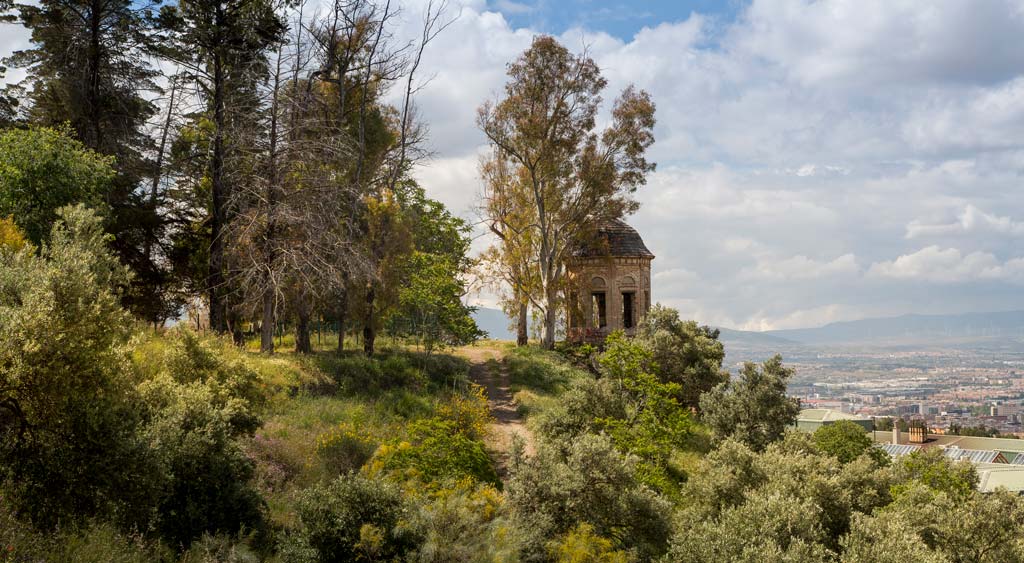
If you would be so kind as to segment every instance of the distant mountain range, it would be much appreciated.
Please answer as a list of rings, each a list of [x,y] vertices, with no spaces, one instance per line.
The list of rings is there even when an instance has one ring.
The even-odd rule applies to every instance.
[[[1024,339],[1024,311],[969,313],[950,315],[921,315],[911,314],[888,318],[878,318],[832,323],[816,328],[777,330],[761,333],[808,345],[866,343],[880,344],[885,343],[898,344],[902,343],[957,340]]]
[[[868,344],[873,345],[909,345],[923,343],[993,341],[1024,341],[1024,311],[980,312],[947,315],[923,315],[911,314],[886,318],[875,318],[831,323],[821,327],[765,331],[759,332],[720,328],[722,341],[748,347],[777,347]],[[474,315],[479,327],[487,331],[491,338],[512,340],[516,336],[509,326],[509,319],[498,309],[480,308]]]
[[[487,332],[489,338],[499,340],[515,340],[516,336],[514,332],[510,329],[510,320],[502,310],[480,307],[472,315],[479,328]]]

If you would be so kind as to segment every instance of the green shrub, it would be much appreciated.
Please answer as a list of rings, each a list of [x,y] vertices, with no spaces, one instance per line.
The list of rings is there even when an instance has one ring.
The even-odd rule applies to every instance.
[[[540,435],[550,440],[567,440],[585,433],[592,433],[598,431],[597,419],[625,418],[627,414],[625,401],[617,383],[609,378],[596,379],[588,377],[574,380],[567,390],[559,396],[556,404],[538,417],[536,427]]]
[[[50,529],[59,522],[69,524],[88,516],[116,515],[124,521],[144,526],[156,491],[153,461],[134,432],[141,416],[128,357],[128,345],[132,324],[130,316],[120,306],[114,289],[128,282],[127,271],[109,251],[99,216],[81,206],[59,210],[61,220],[54,226],[50,239],[37,256],[30,252],[0,254],[0,479],[6,482],[7,499],[38,526]]]
[[[555,393],[562,390],[573,379],[580,374],[577,370],[565,364],[557,354],[525,347],[514,349],[504,360],[513,388],[526,388],[545,393]]]
[[[454,423],[457,431],[474,440],[481,440],[487,435],[489,426],[493,421],[488,405],[485,389],[477,384],[470,384],[469,392],[462,394],[454,394],[438,406],[437,412],[439,417]]]
[[[94,207],[101,206],[114,181],[113,158],[96,153],[75,139],[69,126],[56,129],[38,127],[29,129],[11,128],[0,132],[0,217],[12,216],[19,227],[34,244],[39,244],[48,234],[57,217],[59,208],[80,203]]]
[[[1020,540],[1024,527],[1024,500],[1017,494],[1002,490],[986,493],[973,492],[965,497],[953,496],[917,483],[905,491],[890,505],[870,516],[860,515],[855,518],[849,534],[842,538],[844,563],[934,563],[945,562],[1000,563],[1008,561],[1024,561],[1024,543]]]
[[[409,520],[415,536],[421,538],[421,543],[408,560],[416,563],[489,562],[518,561],[523,539],[521,531],[511,522],[501,493],[491,485],[461,481],[450,487],[437,490],[417,504]]]
[[[379,362],[372,358],[368,358],[362,355],[351,354],[339,357],[332,355],[323,355],[317,357],[322,370],[332,378],[343,391],[351,393],[356,393],[366,390],[376,389],[381,377]]]
[[[428,395],[404,389],[393,389],[377,395],[374,405],[383,413],[405,420],[414,420],[418,418],[428,417],[434,412],[435,406],[432,398]]]
[[[468,478],[474,481],[497,484],[498,478],[491,461],[481,442],[472,439],[460,431],[454,422],[437,418],[416,420],[408,426],[409,437],[408,441],[394,441],[380,447],[367,467],[371,475],[384,475],[402,479],[414,479],[427,484],[434,484],[447,480],[458,480]]]
[[[254,463],[254,478],[256,485],[260,490],[269,492],[282,490],[296,477],[300,474],[305,463],[304,459],[297,456],[293,446],[284,440],[269,436],[263,433],[256,433],[245,445],[246,456]]]
[[[840,540],[849,531],[851,521],[859,514],[873,514],[891,501],[888,490],[892,481],[888,470],[880,469],[864,456],[842,465],[835,457],[818,454],[807,435],[793,432],[785,440],[770,445],[765,452],[757,453],[748,446],[729,439],[705,458],[691,475],[683,490],[687,502],[682,505],[668,560],[703,561],[709,562],[722,560],[759,561],[775,560],[804,561],[834,560],[840,548]]]
[[[636,470],[637,458],[619,452],[607,435],[584,434],[571,441],[543,444],[536,456],[513,462],[511,476],[506,486],[506,498],[517,520],[526,526],[532,537],[530,549],[537,558],[547,554],[548,540],[568,533],[582,523],[591,525],[596,535],[614,540],[616,549],[636,550],[641,557],[652,558],[664,553],[670,533],[671,504],[637,480]]]
[[[814,444],[819,451],[834,456],[842,463],[848,463],[862,455],[866,454],[881,466],[889,465],[889,456],[882,450],[876,447],[870,435],[860,426],[848,420],[841,420],[830,424],[824,425],[816,430],[813,435]]]
[[[354,474],[339,476],[329,483],[315,486],[302,492],[298,500],[297,509],[301,525],[286,551],[290,559],[303,560],[314,554],[316,561],[327,563],[338,561],[373,560],[389,560],[400,557],[415,547],[416,539],[398,525],[407,514],[407,508],[400,491],[395,485]]]
[[[16,253],[26,248],[29,244],[23,233],[14,221],[12,217],[5,218],[0,215],[0,253]]]
[[[755,450],[762,451],[771,443],[782,439],[787,429],[793,426],[800,410],[799,401],[787,395],[786,385],[794,373],[793,369],[784,366],[780,355],[775,356],[760,364],[746,362],[738,377],[720,384],[711,390],[701,395],[700,402],[703,421],[711,430],[717,439],[732,438],[743,442]]]
[[[422,389],[427,385],[428,379],[423,370],[413,365],[407,357],[395,354],[387,356],[379,360],[379,367],[382,377],[381,387],[385,389],[399,387],[418,389]]]
[[[599,349],[594,345],[586,343],[577,343],[566,341],[556,343],[555,350],[574,365],[583,369],[589,369],[593,368]]]
[[[469,362],[463,358],[444,354],[433,354],[429,355],[417,353],[407,353],[410,362],[422,369],[428,378],[434,385],[447,386],[451,385],[453,381],[458,382],[463,382],[467,380],[469,369]]]
[[[728,380],[728,372],[721,369],[725,354],[723,343],[718,340],[719,330],[699,325],[694,321],[680,319],[678,311],[658,304],[651,308],[637,329],[636,342],[651,352],[650,363],[646,370],[660,378],[662,382],[678,384],[676,398],[685,407],[699,408],[700,396]]]
[[[593,527],[585,523],[581,523],[560,538],[549,542],[548,547],[552,560],[558,563],[628,563],[631,559],[628,553],[620,550],[615,550],[613,542],[594,533]]]
[[[321,365],[334,380],[343,392],[354,394],[368,394],[399,387],[403,388],[422,389],[427,381],[423,371],[412,365],[403,355],[391,354],[371,358],[361,355],[351,355],[340,357],[329,357],[322,360]]]
[[[160,340],[159,344],[153,342],[140,344],[134,355],[136,364],[146,379],[158,379],[162,374],[183,385],[198,384],[206,386],[211,401],[222,412],[228,414],[233,433],[237,435],[252,434],[261,424],[259,412],[266,401],[266,392],[257,372],[249,366],[243,354],[226,339],[200,336],[190,330],[175,330]],[[163,399],[173,401],[173,396]]]
[[[200,539],[194,542],[182,556],[179,563],[259,563],[262,559],[245,544],[225,535],[214,535],[204,534]]]
[[[173,560],[172,553],[157,542],[148,540],[138,533],[123,533],[110,524],[89,521],[74,529],[41,532],[18,520],[6,507],[0,506],[0,561],[14,563],[26,562],[145,563]]]
[[[342,423],[327,433],[323,434],[317,438],[316,449],[316,454],[328,471],[335,475],[356,471],[362,467],[372,456],[377,447],[377,442],[367,434],[360,432],[352,425],[348,423]]]
[[[165,489],[158,506],[158,531],[171,545],[185,547],[205,533],[237,533],[243,528],[251,529],[261,524],[263,502],[252,485],[253,465],[236,439],[237,429],[231,424],[235,417],[231,405],[218,407],[214,391],[200,383],[181,384],[164,375],[141,385],[143,395],[152,410],[151,419],[144,429],[143,434],[158,457],[165,475]]]
[[[896,460],[893,464],[893,472],[897,482],[892,488],[893,497],[897,497],[918,485],[923,485],[933,490],[945,493],[954,498],[965,498],[974,492],[979,482],[979,476],[974,466],[966,461],[955,462],[950,460],[936,447],[913,452]]]

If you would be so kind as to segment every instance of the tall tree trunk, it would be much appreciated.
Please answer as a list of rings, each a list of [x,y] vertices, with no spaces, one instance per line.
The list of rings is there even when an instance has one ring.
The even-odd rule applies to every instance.
[[[88,86],[88,108],[91,132],[91,142],[84,143],[97,151],[106,154],[103,145],[102,118],[100,76],[101,47],[100,43],[101,31],[101,23],[103,3],[98,0],[93,0],[90,7],[90,40],[88,52],[89,77]]]
[[[300,295],[297,305],[297,313],[296,336],[295,349],[296,353],[300,353],[307,354],[312,352],[309,327],[310,319],[310,315],[309,304],[305,295]]]
[[[547,292],[546,298],[544,320],[544,334],[542,344],[543,348],[549,350],[554,349],[555,339],[555,331],[558,311],[556,290],[552,284]]]
[[[225,280],[223,271],[225,247],[224,240],[224,228],[227,221],[226,217],[228,196],[224,180],[224,130],[226,122],[225,109],[225,91],[226,83],[223,56],[220,52],[220,46],[219,41],[212,60],[213,68],[214,138],[211,159],[211,186],[212,198],[211,221],[211,238],[208,264],[209,268],[208,280],[210,329],[221,334],[226,331],[226,312],[222,294]],[[223,8],[218,6],[215,24],[219,30],[223,27]]]
[[[274,299],[276,295],[276,288],[272,269],[275,267],[276,255],[276,217],[279,176],[278,163],[278,114],[281,68],[281,54],[279,50],[277,59],[271,107],[270,139],[266,191],[266,204],[267,226],[264,233],[262,253],[264,262],[263,281],[261,342],[261,352],[272,354],[274,350],[272,327],[275,321],[274,308]]]
[[[167,113],[160,136],[153,172],[153,178],[150,186],[149,203],[149,211],[156,218],[159,205],[159,185],[162,177],[163,161],[172,121],[177,90],[177,73],[171,80],[170,98],[168,104]],[[146,258],[153,262],[153,246],[156,241],[156,229],[150,229],[146,236],[145,249]]]
[[[368,356],[374,355],[374,346],[376,335],[376,330],[374,325],[375,319],[374,305],[375,299],[375,290],[372,285],[368,289],[366,296],[366,311],[364,320],[363,335],[364,342],[363,343],[364,353]]]
[[[242,330],[242,322],[237,314],[232,314],[229,326],[234,344],[239,347],[243,347],[245,343],[245,336]]]
[[[347,319],[348,307],[348,291],[346,286],[341,291],[338,301],[337,319],[338,325],[338,340],[337,351],[340,355],[344,350],[344,342]]]
[[[519,308],[517,318],[517,337],[516,344],[521,347],[528,345],[528,306],[524,299],[521,296],[519,304]]]
[[[262,353],[274,354],[274,327],[276,322],[274,312],[274,295],[272,289],[268,288],[264,290],[262,301],[261,342],[260,348]]]

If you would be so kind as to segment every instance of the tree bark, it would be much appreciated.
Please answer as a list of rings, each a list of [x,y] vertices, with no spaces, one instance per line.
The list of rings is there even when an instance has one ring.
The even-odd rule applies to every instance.
[[[212,62],[213,66],[214,137],[211,159],[211,190],[212,194],[211,213],[211,237],[209,259],[209,314],[211,330],[222,334],[227,329],[225,305],[222,296],[223,287],[225,280],[223,271],[225,249],[223,229],[227,221],[226,213],[228,196],[223,175],[224,160],[225,94],[226,81],[223,56],[220,52],[220,42],[216,41]],[[218,30],[223,28],[223,8],[218,6],[215,25]]]
[[[264,233],[262,253],[264,262],[263,281],[261,342],[261,352],[273,355],[274,349],[272,328],[264,328],[275,324],[274,301],[276,290],[272,270],[276,261],[276,214],[279,177],[278,168],[278,114],[281,68],[281,56],[279,51],[277,58],[271,108],[270,140],[266,190],[266,204],[267,226]]]
[[[309,305],[305,296],[300,296],[298,300],[297,307],[296,341],[295,346],[296,353],[308,354],[312,352],[309,327],[310,317]]]
[[[276,322],[274,311],[274,295],[272,289],[268,288],[264,290],[262,302],[261,341],[261,352],[269,354],[274,354],[274,329]]]
[[[542,343],[542,348],[553,351],[555,342],[555,328],[557,320],[557,296],[552,284],[548,289],[546,297],[544,321],[544,335]]]
[[[177,88],[177,74],[171,80],[170,98],[168,104],[167,114],[163,125],[157,150],[149,196],[149,210],[155,217],[158,213],[159,199],[159,185],[162,177],[163,161],[172,122]],[[156,234],[152,229],[147,232],[145,244],[145,253],[148,260],[153,261],[153,246],[156,242]]]
[[[348,307],[348,291],[346,287],[341,292],[338,302],[337,320],[338,322],[338,340],[337,351],[340,355],[344,350],[344,345],[345,331],[347,319]]]
[[[376,335],[376,330],[374,325],[375,317],[374,312],[375,290],[371,285],[368,289],[366,297],[366,310],[363,331],[363,345],[364,353],[369,357],[373,355]]]
[[[519,308],[517,318],[517,337],[516,344],[520,347],[528,345],[528,307],[526,301],[520,300]]]
[[[101,50],[100,39],[101,33],[102,3],[97,0],[93,0],[90,7],[90,42],[88,52],[89,77],[88,92],[89,117],[92,136],[91,143],[84,143],[99,152],[106,153],[103,146],[102,117],[100,79],[100,70]]]

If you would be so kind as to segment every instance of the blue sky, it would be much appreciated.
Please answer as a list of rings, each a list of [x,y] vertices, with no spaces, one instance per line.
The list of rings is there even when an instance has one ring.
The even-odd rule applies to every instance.
[[[685,20],[694,12],[713,17],[725,23],[734,19],[746,3],[735,0],[657,0],[632,2],[616,0],[488,0],[488,8],[502,13],[514,28],[528,28],[554,34],[560,34],[572,28],[584,28],[596,31],[603,31],[620,39],[629,40],[644,27],[654,27],[661,23]]]

